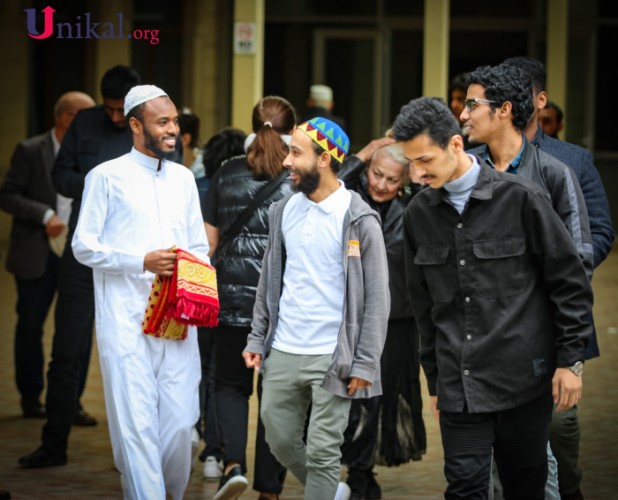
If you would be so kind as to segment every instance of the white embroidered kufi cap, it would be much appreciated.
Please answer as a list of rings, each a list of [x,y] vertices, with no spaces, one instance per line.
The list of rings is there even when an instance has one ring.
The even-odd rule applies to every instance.
[[[143,103],[158,97],[167,96],[166,92],[154,85],[139,85],[131,88],[125,97],[124,102],[124,111],[125,117],[135,107]]]

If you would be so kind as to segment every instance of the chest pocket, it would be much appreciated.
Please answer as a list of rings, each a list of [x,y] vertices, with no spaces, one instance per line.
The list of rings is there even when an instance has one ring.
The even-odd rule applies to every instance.
[[[428,245],[419,247],[414,258],[414,264],[422,267],[431,296],[434,302],[449,302],[452,300],[455,286],[455,282],[457,274],[455,269],[449,269],[448,263],[449,249],[449,245]]]
[[[477,241],[473,242],[473,253],[476,259],[474,276],[475,280],[475,290],[481,296],[487,298],[495,298],[506,297],[520,294],[533,284],[532,273],[532,266],[526,254],[526,243],[524,237],[511,237],[509,238]]]

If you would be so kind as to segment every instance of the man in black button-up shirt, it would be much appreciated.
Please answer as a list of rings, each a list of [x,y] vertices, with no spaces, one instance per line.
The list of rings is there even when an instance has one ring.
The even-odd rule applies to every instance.
[[[430,188],[418,194],[407,209],[405,219],[406,269],[409,291],[421,334],[421,357],[435,414],[439,414],[445,458],[445,474],[449,483],[445,498],[487,498],[493,448],[506,498],[543,498],[547,467],[547,435],[553,400],[561,411],[574,405],[580,399],[582,380],[570,368],[583,359],[592,328],[586,318],[592,304],[591,287],[578,253],[563,223],[551,207],[546,191],[526,179],[494,170],[478,158],[465,153],[457,122],[441,99],[420,98],[403,107],[392,130],[416,172]]]

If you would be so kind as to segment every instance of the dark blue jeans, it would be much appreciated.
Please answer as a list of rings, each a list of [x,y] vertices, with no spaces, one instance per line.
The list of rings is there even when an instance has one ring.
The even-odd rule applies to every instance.
[[[43,342],[44,324],[56,292],[59,266],[60,259],[50,250],[44,274],[39,278],[32,280],[26,280],[15,277],[17,292],[17,303],[16,307],[17,319],[14,348],[15,370],[16,385],[22,399],[22,404],[29,404],[38,401],[44,387],[44,363]]]
[[[47,376],[48,384],[46,402],[47,420],[42,433],[42,445],[50,451],[61,452],[66,451],[72,421],[77,407],[81,384],[90,355],[95,314],[92,270],[76,261],[69,246],[67,246],[61,261],[58,290],[58,296],[55,313],[55,327],[50,364]]]

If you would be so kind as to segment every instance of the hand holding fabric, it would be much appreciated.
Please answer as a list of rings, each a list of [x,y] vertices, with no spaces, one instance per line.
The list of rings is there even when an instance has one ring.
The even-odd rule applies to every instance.
[[[160,249],[162,250],[157,250],[147,253],[144,258],[144,270],[163,276],[172,276],[174,269],[174,264],[177,257],[176,253],[167,249]]]

